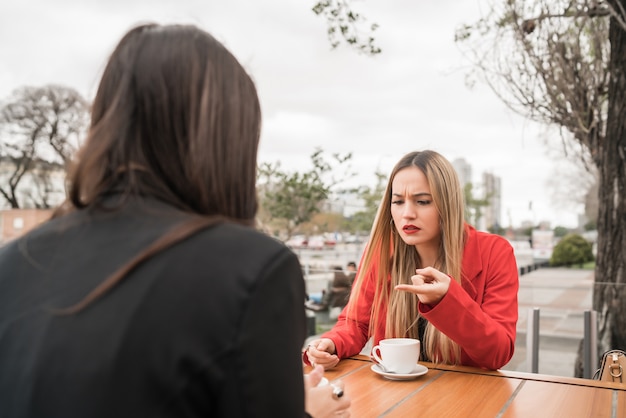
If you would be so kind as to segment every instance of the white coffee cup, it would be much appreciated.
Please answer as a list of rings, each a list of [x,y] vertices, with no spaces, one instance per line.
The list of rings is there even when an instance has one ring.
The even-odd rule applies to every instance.
[[[406,338],[392,338],[380,340],[379,344],[372,348],[372,357],[389,372],[403,374],[407,374],[413,372],[419,360],[420,352],[420,341],[416,339]]]

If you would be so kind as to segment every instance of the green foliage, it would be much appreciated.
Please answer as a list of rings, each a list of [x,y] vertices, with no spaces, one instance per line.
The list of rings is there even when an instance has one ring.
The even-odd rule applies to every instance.
[[[554,236],[557,237],[563,237],[567,235],[570,231],[568,228],[561,226],[556,226],[554,229]]]
[[[562,238],[554,248],[550,262],[550,266],[568,266],[577,265],[582,268],[585,263],[595,260],[592,251],[592,245],[584,239],[581,235],[572,233]]]
[[[375,174],[377,179],[375,187],[363,186],[356,190],[358,198],[362,199],[364,203],[364,210],[357,212],[345,221],[344,228],[348,231],[356,233],[361,232],[370,231],[386,186],[387,178],[386,174],[377,171]]]
[[[489,232],[499,235],[504,236],[506,232],[506,229],[496,223],[495,225],[492,225],[487,228]]]
[[[473,196],[473,187],[472,183],[466,183],[464,187],[465,211],[465,220],[470,224],[476,226],[482,216],[481,208],[489,205],[488,198],[478,199]]]
[[[590,231],[597,230],[597,221],[593,220],[591,220],[584,225],[584,230],[586,231]]]
[[[590,261],[586,263],[582,266],[582,269],[594,271],[592,270],[595,270],[596,266],[595,259],[594,261]]]
[[[314,215],[313,216],[310,222],[302,225],[302,232],[306,235],[312,235],[317,234],[330,233],[342,230],[342,225],[345,219],[342,213],[334,212],[328,212],[324,210]]]
[[[260,203],[259,222],[265,229],[278,224],[280,228],[285,230],[289,238],[303,223],[310,222],[314,215],[320,212],[332,188],[340,182],[333,178],[334,164],[341,166],[352,158],[351,154],[342,155],[333,154],[333,163],[328,162],[324,157],[322,150],[318,149],[311,155],[312,168],[307,171],[299,172],[287,172],[282,170],[279,162],[273,164],[265,163],[260,165],[257,179]],[[345,174],[342,178],[347,178],[351,174]]]

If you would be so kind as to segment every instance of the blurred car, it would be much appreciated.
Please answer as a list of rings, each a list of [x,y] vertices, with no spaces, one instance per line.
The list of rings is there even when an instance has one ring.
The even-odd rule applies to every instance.
[[[335,248],[337,241],[334,237],[330,236],[327,235],[324,240],[324,244],[326,248]]]
[[[313,236],[309,239],[308,244],[308,248],[311,249],[321,250],[325,248],[324,240],[325,242],[324,237],[320,236]]]
[[[295,235],[286,241],[285,244],[286,245],[290,248],[294,249],[298,249],[307,248],[309,244],[309,241],[306,236],[302,235]]]
[[[316,235],[318,236],[313,236],[309,238],[308,244],[308,248],[317,250],[330,249],[334,249],[336,245],[336,242],[334,238],[328,236]]]

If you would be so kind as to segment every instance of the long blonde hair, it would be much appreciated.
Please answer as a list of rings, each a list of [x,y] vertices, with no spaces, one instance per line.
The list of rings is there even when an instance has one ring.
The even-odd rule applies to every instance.
[[[411,283],[410,279],[415,273],[415,269],[423,267],[420,257],[414,246],[406,245],[398,235],[392,222],[391,209],[392,182],[398,171],[408,167],[416,167],[424,173],[430,186],[432,197],[439,214],[441,225],[441,235],[439,255],[435,268],[447,274],[460,284],[462,272],[462,258],[465,241],[464,207],[463,194],[456,172],[450,162],[436,152],[428,150],[406,154],[396,165],[390,176],[375,219],[371,231],[369,244],[363,257],[350,302],[349,313],[355,314],[363,283],[363,279],[372,268],[377,268],[376,287],[370,315],[369,336],[373,335],[386,310],[386,338],[397,337],[405,337],[418,338],[419,334],[417,324],[419,315],[417,307],[418,303],[417,296],[408,292],[392,291],[395,286],[402,283]],[[460,347],[428,322],[422,343],[426,354],[431,361],[458,365],[460,361]]]

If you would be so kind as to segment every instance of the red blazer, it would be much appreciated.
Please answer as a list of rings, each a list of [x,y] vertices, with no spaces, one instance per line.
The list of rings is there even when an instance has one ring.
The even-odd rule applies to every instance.
[[[453,280],[447,293],[441,301],[434,307],[418,302],[418,308],[423,317],[454,341],[461,346],[461,364],[489,369],[497,369],[506,365],[513,356],[516,336],[516,325],[518,317],[518,305],[517,298],[519,283],[518,271],[513,249],[509,242],[501,236],[478,231],[467,225],[468,236],[463,255],[461,285]],[[354,319],[347,317],[349,305],[342,311],[335,326],[321,337],[333,340],[338,358],[345,358],[359,353],[367,342],[371,308],[374,295],[376,273],[373,269],[365,276]],[[382,320],[375,328],[374,337],[374,345],[385,337],[385,324]],[[381,312],[384,319],[386,312]]]

